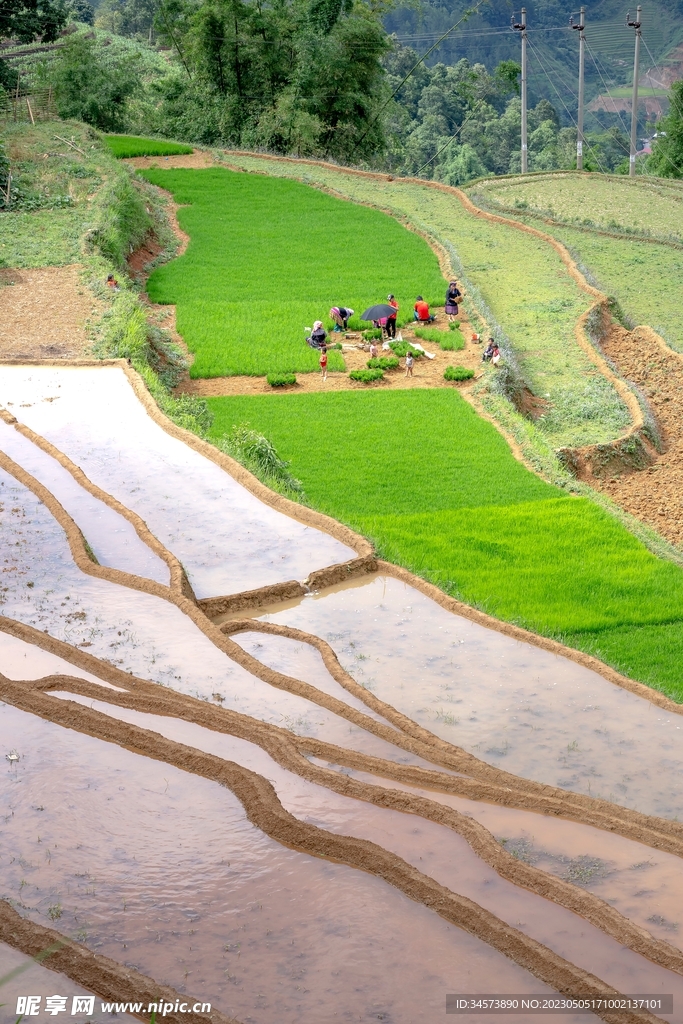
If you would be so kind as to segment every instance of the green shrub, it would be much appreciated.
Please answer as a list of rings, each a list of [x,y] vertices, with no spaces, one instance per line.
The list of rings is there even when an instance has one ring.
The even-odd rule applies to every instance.
[[[369,383],[383,379],[383,370],[378,368],[374,369],[360,369],[351,371],[349,375],[350,379],[365,383]]]
[[[121,135],[109,135],[104,138],[105,144],[117,159],[122,159],[140,156],[164,156],[190,154],[194,151],[191,146],[160,140]]]
[[[444,373],[444,379],[448,381],[462,381],[472,379],[475,375],[474,370],[459,366],[448,366]]]
[[[385,357],[373,358],[367,361],[367,367],[371,369],[392,370],[399,367],[399,358],[395,356]]]
[[[410,350],[415,359],[422,358],[422,352],[411,345],[407,342],[403,341],[401,342],[390,342],[390,347],[396,356],[401,357],[405,357]]]
[[[261,481],[273,489],[297,500],[301,500],[303,496],[301,483],[289,473],[289,463],[281,459],[271,441],[248,425],[244,423],[233,427],[230,431],[214,441],[218,448],[232,457],[255,475]]]
[[[274,373],[272,374],[268,374],[266,378],[268,384],[272,387],[279,387],[296,384],[296,375],[292,373]]]
[[[142,242],[152,225],[152,220],[147,211],[144,200],[134,184],[130,173],[126,167],[118,167],[118,172],[97,194],[93,210],[95,223],[86,234],[85,241],[87,246],[98,251],[108,261],[122,268],[128,255]]]

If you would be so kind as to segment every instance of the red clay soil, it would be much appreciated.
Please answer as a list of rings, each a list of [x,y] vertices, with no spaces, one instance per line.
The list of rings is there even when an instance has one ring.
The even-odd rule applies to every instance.
[[[635,383],[645,394],[659,425],[665,450],[648,469],[594,483],[623,508],[652,527],[675,545],[683,545],[683,436],[680,431],[683,420],[683,357],[664,346],[648,328],[638,327],[631,332],[616,326],[610,332],[603,346],[606,355],[613,361],[625,378]]]

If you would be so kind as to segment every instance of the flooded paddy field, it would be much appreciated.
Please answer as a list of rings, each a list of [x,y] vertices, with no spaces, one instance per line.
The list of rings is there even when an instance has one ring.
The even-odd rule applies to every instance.
[[[227,472],[151,420],[120,368],[4,367],[0,403],[36,433],[34,439],[1,421],[0,516],[0,704],[2,896],[25,920],[40,923],[160,984],[207,1001],[222,1015],[241,1022],[428,1021],[444,1012],[446,993],[673,992],[675,1006],[683,1005],[682,878],[683,832],[682,719],[571,661],[454,614],[397,578],[373,574],[295,601],[208,619],[179,585],[175,565],[182,564],[197,597],[237,594],[276,584],[357,556],[352,548],[262,502]],[[93,495],[79,471],[101,490]]]

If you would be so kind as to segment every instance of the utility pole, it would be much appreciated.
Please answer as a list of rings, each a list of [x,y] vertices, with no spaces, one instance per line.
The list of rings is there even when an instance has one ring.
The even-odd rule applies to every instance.
[[[579,19],[578,24],[574,24],[573,19],[573,14],[570,20],[570,26],[579,32],[579,74],[578,97],[577,142],[577,170],[583,170],[583,144],[584,140],[583,129],[584,101],[584,62],[585,40],[584,36],[585,22],[585,7],[581,7],[579,14]]]
[[[522,8],[520,14],[520,23],[515,22],[513,13],[512,20],[512,26],[513,30],[519,31],[521,36],[521,172],[526,174],[528,164],[527,157],[528,153],[527,140],[527,58],[526,9]]]
[[[627,26],[635,29],[635,45],[632,102],[631,132],[630,141],[629,176],[635,176],[636,170],[637,136],[638,104],[638,90],[639,62],[641,31],[641,14],[642,8],[638,4],[634,21],[630,21],[630,10],[627,15]]]

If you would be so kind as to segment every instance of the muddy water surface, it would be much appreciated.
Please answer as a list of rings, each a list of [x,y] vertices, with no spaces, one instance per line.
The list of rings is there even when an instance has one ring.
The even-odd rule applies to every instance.
[[[233,794],[215,784],[6,707],[0,708],[0,749],[10,742],[22,752],[21,761],[2,770],[2,874],[4,895],[21,900],[22,912],[44,923],[52,911],[53,925],[98,950],[182,991],[210,1000],[224,1012],[262,1024],[381,1019],[399,1024],[440,1017],[447,991],[486,991],[492,983],[508,992],[544,992],[544,986],[478,940],[468,936],[372,876],[281,847],[251,825]]]
[[[79,1009],[74,1010],[73,997],[78,996],[92,996],[89,992],[75,984],[65,975],[53,971],[0,942],[0,979],[16,971],[13,977],[8,978],[0,987],[0,998],[5,1019],[13,1023],[19,1015],[18,999],[29,995],[40,996],[39,1018],[54,1020],[66,1019],[73,1024],[114,1024],[137,1024],[134,1018],[126,1014],[102,1011],[102,1000],[95,998],[94,1013],[83,1012]],[[46,999],[56,995],[67,997],[65,1014],[45,1014]]]
[[[464,839],[448,829],[419,817],[373,806],[317,786],[281,768],[259,747],[240,739],[217,734],[190,723],[134,712],[78,697],[80,702],[188,745],[242,765],[271,780],[283,805],[295,816],[330,831],[366,839],[392,851],[451,890],[469,898],[565,957],[622,991],[668,992],[671,986],[683,1002],[683,979],[655,966],[630,951],[576,915],[505,880],[478,858]],[[632,843],[642,858],[652,851]]]
[[[683,949],[683,872],[680,858],[587,825],[535,813],[472,800],[405,785],[367,773],[336,767],[346,775],[371,784],[418,794],[451,807],[483,824],[513,856],[593,893],[654,936]],[[319,759],[310,759],[324,767],[334,767]]]
[[[139,514],[159,540],[181,560],[198,597],[230,594],[292,579],[304,580],[313,570],[355,557],[355,552],[322,532],[309,528],[262,503],[218,466],[168,434],[147,415],[120,368],[4,367],[0,383],[0,402],[20,420],[45,437],[77,464],[91,480]]]
[[[13,680],[34,680],[49,675],[68,675],[87,680],[112,689],[120,689],[79,668],[60,658],[10,635],[0,631],[0,673]]]
[[[312,632],[330,643],[343,665],[358,682],[430,730],[490,763],[521,776],[609,800],[644,812],[672,818],[683,817],[683,716],[668,713],[569,660],[515,640],[446,611],[415,589],[392,578],[377,577],[344,585],[265,616],[266,620]]]
[[[130,522],[80,486],[73,477],[58,461],[47,454],[11,426],[0,420],[0,449],[47,488],[74,520],[86,539],[100,564],[113,567],[168,585],[170,578],[169,568],[138,536]]]

